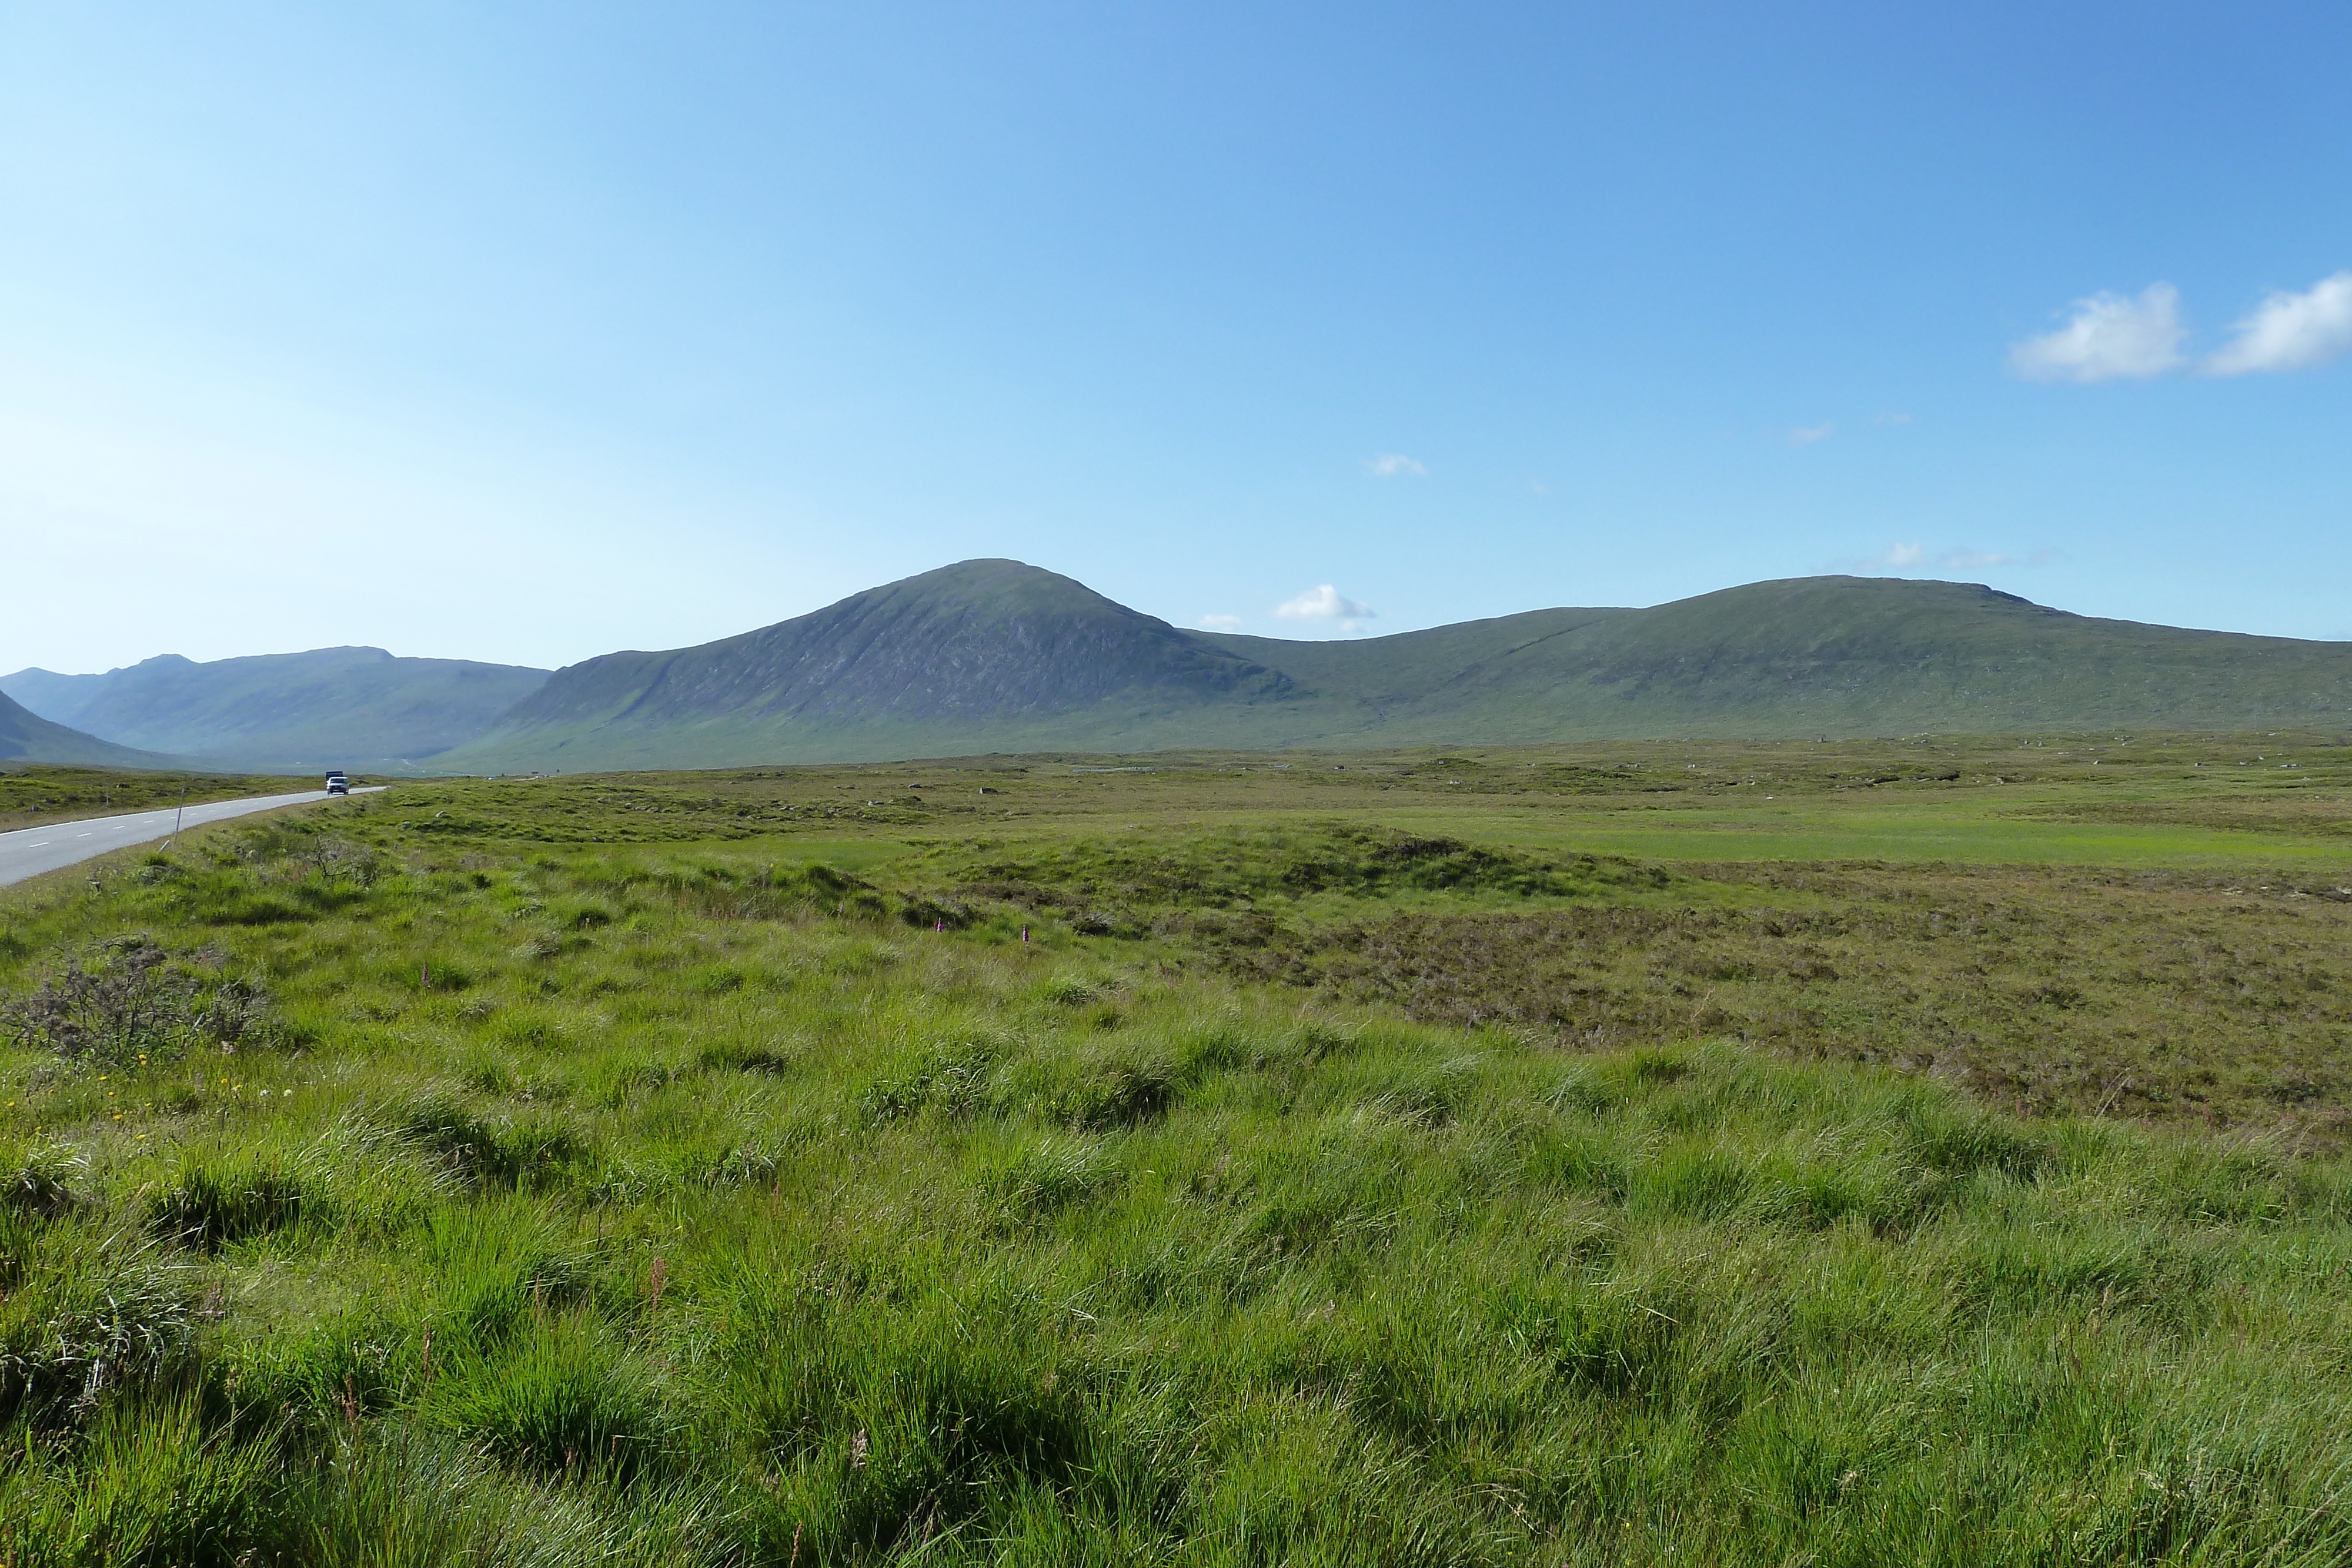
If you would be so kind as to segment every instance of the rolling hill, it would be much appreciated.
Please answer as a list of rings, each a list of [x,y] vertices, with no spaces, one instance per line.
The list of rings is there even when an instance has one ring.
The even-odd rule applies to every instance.
[[[26,762],[150,768],[178,766],[178,759],[116,745],[46,719],[5,695],[0,695],[0,763]]]
[[[1833,576],[1756,583],[1647,609],[1549,609],[1380,638],[1307,643],[1185,631],[1118,605],[1068,579],[1011,560],[968,561],[861,593],[808,615],[692,649],[610,654],[559,671],[480,737],[434,758],[448,771],[568,770],[877,759],[988,752],[1311,745],[1336,747],[1613,738],[1845,737],[2125,727],[2224,729],[2345,723],[2352,711],[2352,645],[2194,631],[2077,616],[1976,585]]]
[[[1316,695],[1334,743],[1367,726],[1387,729],[1395,743],[1706,737],[1759,738],[2001,732],[2107,727],[2225,729],[2346,722],[2352,710],[2352,644],[2251,636],[2076,616],[1979,585],[1868,578],[1821,577],[1755,583],[1643,610],[1552,610],[1377,639],[1312,644],[1207,633],[1202,639],[1276,664]]]
[[[446,659],[401,658],[377,648],[350,647],[199,663],[168,653],[101,674],[64,675],[32,668],[0,678],[0,691],[40,716],[123,746],[179,754],[214,766],[266,771],[337,766],[376,768],[418,764],[480,734],[547,680],[545,671]]]

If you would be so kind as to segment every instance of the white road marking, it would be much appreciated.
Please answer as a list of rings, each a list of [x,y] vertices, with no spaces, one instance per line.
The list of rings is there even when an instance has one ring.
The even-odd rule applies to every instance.
[[[107,852],[101,846],[81,847],[79,841],[93,838],[102,831],[128,845],[164,840],[174,833],[177,808],[157,811],[85,820],[88,829],[69,821],[57,826],[74,831],[70,852],[53,862],[37,852],[50,848],[68,849],[65,840],[27,840],[21,835],[38,828],[0,831],[0,887]],[[187,827],[325,799],[321,792],[306,792],[203,804],[191,803],[185,812]],[[353,793],[372,792],[380,787],[368,787]]]

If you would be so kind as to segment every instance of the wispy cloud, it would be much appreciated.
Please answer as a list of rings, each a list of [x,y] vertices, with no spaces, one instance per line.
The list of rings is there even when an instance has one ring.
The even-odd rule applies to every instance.
[[[1233,614],[1213,613],[1200,616],[1199,625],[1203,629],[1220,632],[1237,632],[1244,623],[1242,617]]]
[[[2134,298],[2105,291],[2077,301],[2064,327],[2012,347],[2009,360],[2013,372],[2028,380],[2089,383],[2117,379],[2147,379],[2174,371],[2185,364],[2179,348],[2186,330],[2180,317],[2178,290],[2159,281]]]
[[[2340,271],[2302,292],[2273,291],[2252,313],[2236,324],[2234,339],[2205,361],[2202,368],[2210,374],[2228,376],[2254,372],[2275,372],[2313,367],[2352,351],[2352,271]]]
[[[1276,607],[1276,615],[1286,619],[1336,622],[1349,629],[1357,622],[1376,617],[1377,612],[1370,607],[1339,593],[1334,585],[1323,584],[1305,591]]]
[[[1914,423],[1914,416],[1909,413],[1890,412],[1880,413],[1874,416],[1874,423],[1884,425],[1899,426]]]
[[[1812,444],[1826,439],[1834,433],[1834,423],[1825,421],[1818,426],[1791,428],[1788,433],[1788,438],[1791,444],[1801,447]]]
[[[1366,470],[1372,477],[1389,479],[1402,476],[1426,477],[1429,470],[1422,463],[1402,454],[1382,454],[1367,462]]]

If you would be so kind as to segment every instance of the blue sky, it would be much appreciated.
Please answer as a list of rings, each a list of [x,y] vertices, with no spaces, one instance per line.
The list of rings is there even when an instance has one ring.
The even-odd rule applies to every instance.
[[[2084,612],[2297,636],[2351,637],[2352,495],[2352,12],[2340,5],[1427,5],[60,6],[0,2],[0,664],[96,670],[168,650],[203,658],[337,643],[545,664],[730,634],[961,557],[1015,555],[1174,622],[1301,636],[1378,633],[1551,604],[1655,602],[1757,579],[1853,570],[1963,578]]]

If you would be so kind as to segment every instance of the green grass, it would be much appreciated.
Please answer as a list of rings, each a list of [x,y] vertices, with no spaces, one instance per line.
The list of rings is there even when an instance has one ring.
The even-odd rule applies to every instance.
[[[1646,798],[1642,768],[1592,770],[1599,789],[1518,788],[1528,757],[1386,759],[1368,779],[1202,759],[1150,775],[1023,762],[685,779],[405,785],[347,811],[214,828],[0,894],[0,1561],[8,1563],[2339,1563],[2352,1549],[2341,1490],[2352,1470],[2352,1167],[2336,1153],[2348,904],[2236,868],[1617,858],[1513,827],[1530,809],[1583,821]],[[2189,814],[2230,842],[2325,843],[2335,806],[2272,783],[2127,801],[2068,774],[2036,785],[2053,831],[2119,807]],[[1937,779],[1852,788],[1780,756],[1827,831],[1914,789],[1901,810],[1969,818],[1993,791]],[[1717,814],[1744,770],[1673,791]]]
[[[79,817],[129,813],[186,802],[194,803],[280,793],[311,786],[279,776],[228,776],[207,773],[146,772],[110,768],[17,764],[0,768],[0,831]]]
[[[1743,811],[1617,812],[1604,819],[1566,823],[1488,823],[1481,834],[1503,842],[1667,860],[1780,862],[1868,861],[2147,867],[2222,867],[2256,862],[2352,875],[2352,844],[2305,839],[2285,833],[2220,830],[2189,825],[2052,821],[1982,805],[1983,817],[1972,821],[1945,808],[1895,805],[1876,811],[1758,809]],[[1459,826],[1451,816],[1399,814],[1396,825],[1437,830]]]

